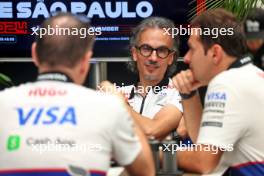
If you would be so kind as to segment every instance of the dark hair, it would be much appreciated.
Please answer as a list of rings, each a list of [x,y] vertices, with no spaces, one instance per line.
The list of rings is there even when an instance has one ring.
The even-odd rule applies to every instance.
[[[59,65],[63,65],[67,67],[71,67],[76,65],[85,54],[87,51],[92,49],[94,41],[94,36],[87,33],[87,30],[91,27],[88,21],[81,18],[83,16],[75,16],[69,13],[59,13],[59,14],[44,21],[40,29],[44,28],[48,30],[50,28],[54,29],[65,30],[63,35],[62,33],[63,31],[54,35],[46,35],[40,36],[40,33],[37,37],[36,44],[37,42],[36,50],[38,58],[40,63],[44,63],[52,67]],[[84,37],[80,35],[80,30],[84,28],[87,35]],[[72,30],[79,31],[72,36]],[[65,35],[66,29],[68,30],[68,35]]]
[[[166,18],[162,17],[149,17],[140,22],[132,31],[132,34],[130,38],[130,49],[135,46],[136,46],[139,40],[139,37],[141,33],[147,29],[156,28],[161,29],[165,31],[164,29],[171,29],[175,28],[175,27],[174,23],[170,20]],[[175,51],[173,63],[172,64],[168,66],[166,74],[169,76],[175,72],[176,68],[176,64],[177,58],[179,55],[179,37],[177,36],[172,36],[173,44],[173,48],[171,48]],[[138,74],[138,71],[136,66],[136,62],[132,60],[131,62],[128,62],[127,66],[129,70],[136,74]]]
[[[211,46],[215,44],[219,44],[228,55],[238,58],[243,56],[246,55],[247,51],[245,36],[243,29],[243,25],[238,22],[235,16],[231,13],[221,8],[217,8],[217,9],[208,10],[195,18],[191,21],[191,26],[200,28],[203,32],[206,28],[211,30],[216,28],[220,29],[222,28],[229,29],[233,29],[233,35],[219,35],[215,38],[214,39],[212,35],[200,35],[200,39],[205,51],[206,54],[208,52],[207,51]]]

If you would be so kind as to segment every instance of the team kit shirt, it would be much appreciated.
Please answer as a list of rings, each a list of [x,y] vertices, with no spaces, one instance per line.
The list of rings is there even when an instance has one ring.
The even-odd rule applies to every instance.
[[[134,110],[142,115],[147,117],[151,119],[153,119],[156,113],[160,111],[161,108],[167,105],[174,105],[178,110],[182,112],[183,111],[181,102],[181,98],[178,91],[174,87],[171,79],[165,77],[160,83],[155,86],[150,86],[147,95],[144,97],[140,94],[143,93],[143,88],[139,86],[135,85],[137,84],[121,87],[121,90],[125,95],[129,104]]]
[[[264,176],[264,132],[263,128],[264,122],[264,75],[263,71],[252,65],[250,57],[247,57],[234,62],[229,69],[216,76],[209,84],[205,99],[205,104],[197,144],[208,144],[219,147],[224,152],[217,167],[211,175],[217,176],[223,174],[228,167],[231,175],[242,176]]]
[[[135,136],[133,128],[133,123],[123,104],[119,98],[112,95],[106,95],[83,87],[70,82],[70,78],[61,73],[47,73],[39,75],[37,82],[25,84],[15,88],[7,89],[0,93],[0,176],[44,175],[62,176],[71,175],[80,175],[101,176],[105,175],[110,165],[111,156],[121,165],[128,165],[133,162],[141,150],[139,139]]]

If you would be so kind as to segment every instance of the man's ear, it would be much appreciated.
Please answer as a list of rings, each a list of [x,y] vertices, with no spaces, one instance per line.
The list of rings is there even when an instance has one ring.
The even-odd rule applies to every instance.
[[[137,49],[134,47],[132,47],[130,51],[131,53],[132,58],[136,63],[137,59]]]
[[[173,63],[174,59],[174,56],[176,59],[175,55],[176,57],[176,53],[173,53],[169,55],[168,61],[168,65],[171,65]]]
[[[214,44],[211,49],[212,52],[213,62],[216,66],[217,65],[222,61],[223,53],[224,52],[222,47],[220,45],[216,44]]]
[[[34,42],[31,47],[31,50],[32,60],[36,67],[37,66],[38,67],[39,66],[39,62],[36,51],[36,46],[37,46],[36,42]]]

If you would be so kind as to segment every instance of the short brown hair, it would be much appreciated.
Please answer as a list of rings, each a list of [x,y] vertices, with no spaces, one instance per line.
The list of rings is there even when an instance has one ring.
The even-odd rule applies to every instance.
[[[92,49],[94,41],[94,35],[88,35],[82,39],[78,30],[78,35],[43,35],[41,38],[38,34],[36,42],[37,44],[36,51],[40,64],[44,63],[52,67],[59,65],[70,67],[74,66],[78,63],[88,50]],[[80,30],[83,28],[88,29],[91,27],[88,21],[82,20],[80,16],[76,16],[72,14],[68,13],[59,13],[59,14],[44,21],[40,29],[45,28],[45,29],[52,28],[56,29],[59,25],[59,28]]]
[[[228,55],[238,58],[243,56],[246,55],[247,51],[245,35],[243,29],[243,25],[238,22],[235,16],[231,13],[221,8],[217,8],[217,9],[208,10],[195,18],[191,21],[191,26],[200,28],[202,31],[206,28],[211,30],[215,28],[221,29],[222,28],[232,28],[233,30],[233,35],[220,35],[214,39],[212,35],[200,35],[200,39],[206,53],[209,48],[214,44],[219,44]]]

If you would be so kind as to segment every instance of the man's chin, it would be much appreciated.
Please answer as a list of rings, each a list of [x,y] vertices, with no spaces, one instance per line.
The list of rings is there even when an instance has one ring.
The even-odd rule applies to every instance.
[[[158,80],[158,77],[154,75],[145,75],[144,78],[145,80],[150,81],[154,81]]]

